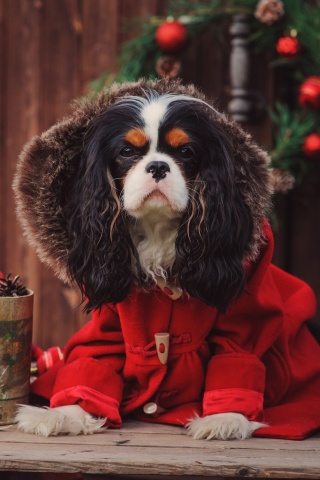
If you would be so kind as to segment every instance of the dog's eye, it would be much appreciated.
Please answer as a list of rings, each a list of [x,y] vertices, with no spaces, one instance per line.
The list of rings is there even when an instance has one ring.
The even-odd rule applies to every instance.
[[[120,155],[125,158],[129,158],[135,155],[136,153],[134,149],[132,147],[126,146],[120,151]]]
[[[185,160],[191,160],[194,156],[194,151],[191,147],[187,146],[186,146],[179,148],[178,152],[181,158]]]

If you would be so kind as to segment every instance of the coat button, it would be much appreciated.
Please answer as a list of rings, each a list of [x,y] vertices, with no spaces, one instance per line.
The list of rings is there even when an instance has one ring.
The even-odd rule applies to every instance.
[[[155,416],[157,416],[167,411],[155,403],[153,402],[148,402],[150,403],[146,403],[143,407],[143,412],[148,415]]]
[[[159,360],[164,365],[167,363],[169,351],[170,334],[169,333],[161,332],[162,333],[157,333],[155,334],[155,338],[156,348]]]

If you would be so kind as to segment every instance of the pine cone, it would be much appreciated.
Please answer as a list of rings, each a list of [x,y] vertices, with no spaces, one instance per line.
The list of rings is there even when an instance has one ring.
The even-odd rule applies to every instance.
[[[181,64],[175,57],[169,56],[163,56],[158,59],[156,65],[156,71],[159,76],[163,78],[167,78],[172,79],[177,77],[181,71]]]
[[[259,21],[268,25],[271,25],[280,19],[284,14],[284,9],[283,4],[281,0],[260,0],[256,8],[255,12],[255,16]]]
[[[9,273],[6,278],[0,278],[0,297],[12,297],[23,296],[28,294],[26,287],[21,283],[20,278],[19,276],[15,276],[13,280],[11,280],[11,273]]]
[[[274,190],[276,193],[280,193],[285,194],[289,191],[293,189],[295,182],[295,180],[293,176],[287,170],[279,169],[273,169],[272,172],[272,182]]]

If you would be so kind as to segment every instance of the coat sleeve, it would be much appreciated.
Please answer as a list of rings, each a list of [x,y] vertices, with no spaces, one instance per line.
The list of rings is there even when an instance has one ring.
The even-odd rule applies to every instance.
[[[77,404],[86,411],[95,415],[107,418],[107,424],[114,427],[119,427],[121,423],[119,408],[122,399],[123,383],[121,374],[125,358],[123,337],[117,312],[113,307],[106,305],[99,310],[92,313],[92,319],[78,332],[74,335],[66,346],[65,355],[65,365],[58,371],[50,403],[51,407],[66,405]]]
[[[284,322],[284,309],[283,302],[273,278],[270,264],[273,248],[273,240],[270,227],[266,226],[266,243],[263,248],[258,262],[252,267],[246,290],[237,301],[224,315],[219,315],[211,338],[213,353],[208,365],[203,406],[203,415],[209,415],[218,413],[233,412],[241,413],[251,420],[259,421],[263,420],[263,403],[265,384],[265,366],[260,359],[278,336]]]

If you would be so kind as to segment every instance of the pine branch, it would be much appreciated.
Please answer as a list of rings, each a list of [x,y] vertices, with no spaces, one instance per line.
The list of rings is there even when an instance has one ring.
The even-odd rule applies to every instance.
[[[292,111],[285,105],[278,103],[275,110],[271,113],[271,117],[274,123],[275,129],[275,144],[273,152],[271,154],[271,163],[273,168],[278,168],[289,171],[293,175],[297,181],[301,181],[302,177],[309,170],[310,165],[304,158],[302,150],[305,137],[316,129],[319,124],[319,115],[313,112],[303,111]]]

